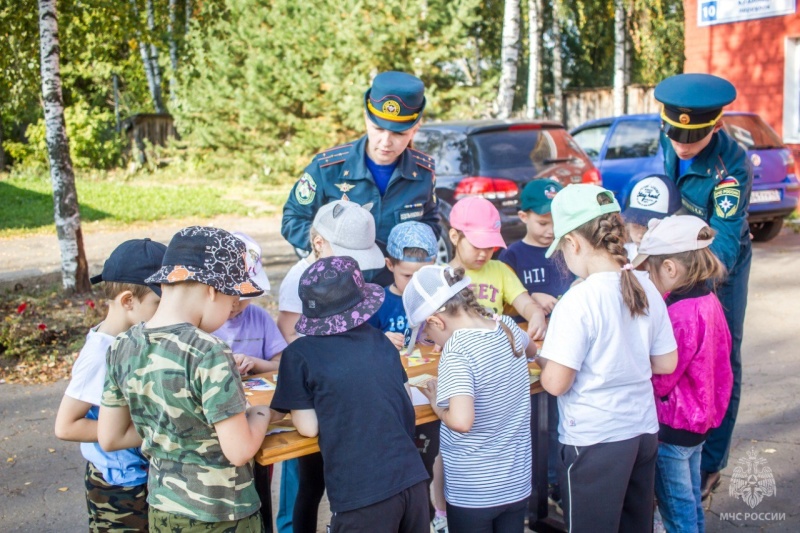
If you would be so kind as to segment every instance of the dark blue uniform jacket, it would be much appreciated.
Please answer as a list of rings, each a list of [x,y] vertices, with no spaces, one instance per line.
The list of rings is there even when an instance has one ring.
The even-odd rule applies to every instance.
[[[438,238],[440,234],[438,202],[435,192],[434,162],[431,157],[421,152],[408,148],[402,153],[384,195],[380,195],[378,188],[365,162],[366,136],[353,143],[332,148],[316,155],[292,189],[283,211],[281,233],[294,247],[309,250],[309,231],[317,210],[323,205],[346,194],[349,200],[360,204],[373,203],[371,210],[376,222],[376,241],[384,252],[390,231],[396,224],[412,220],[428,224]]]
[[[733,271],[743,246],[749,248],[750,240],[747,216],[753,179],[751,167],[741,146],[722,130],[713,135],[711,142],[692,162],[684,175],[680,177],[679,160],[668,138],[662,134],[661,142],[664,153],[666,174],[674,180],[681,193],[683,207],[690,213],[705,220],[718,233],[710,248],[722,262],[729,272]]]

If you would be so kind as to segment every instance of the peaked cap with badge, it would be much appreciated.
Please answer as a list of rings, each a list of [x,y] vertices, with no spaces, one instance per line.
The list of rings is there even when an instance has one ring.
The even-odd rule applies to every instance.
[[[420,121],[426,104],[423,82],[419,78],[403,72],[389,71],[377,75],[373,81],[371,88],[364,93],[365,109],[370,119],[381,128],[397,132],[403,132],[412,127]]]
[[[680,160],[672,142],[690,144],[705,139],[723,119],[722,108],[735,100],[736,91],[731,83],[719,77],[707,74],[681,74],[665,79],[655,88],[655,98],[663,104],[661,146],[664,153],[665,175],[676,184],[680,192],[682,207],[685,211],[702,219],[718,233],[709,248],[722,262],[727,270],[727,277],[716,286],[716,293],[723,307],[733,342],[730,359],[734,377],[734,384],[730,402],[723,423],[711,432],[703,446],[701,470],[704,475],[720,472],[726,465],[741,391],[741,348],[752,252],[747,214],[753,182],[752,170],[743,148],[722,129],[714,133],[706,146],[690,159]]]
[[[384,254],[389,235],[393,227],[401,222],[416,221],[429,225],[438,239],[440,233],[438,200],[435,193],[434,160],[428,155],[408,147],[400,154],[384,194],[380,192],[366,162],[367,136],[355,141],[328,149],[316,155],[294,186],[284,206],[281,233],[298,250],[310,250],[309,231],[316,213],[323,205],[346,196],[349,200],[361,205],[371,204],[371,211],[376,223],[376,242]],[[364,95],[364,106],[366,118],[382,128],[396,132],[405,132],[421,120],[426,104],[423,81],[413,75],[401,72],[384,72],[375,77],[371,86]],[[373,272],[368,270],[363,273],[368,281],[372,280]]]
[[[707,136],[722,117],[723,107],[733,102],[736,97],[736,89],[729,81],[713,75],[689,73],[672,76],[664,80],[657,85],[654,92],[655,99],[662,103],[661,119],[663,132],[671,139],[681,143],[694,143]]]

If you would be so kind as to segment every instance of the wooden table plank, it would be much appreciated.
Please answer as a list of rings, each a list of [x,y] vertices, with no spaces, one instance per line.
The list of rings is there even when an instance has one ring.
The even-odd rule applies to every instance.
[[[290,431],[266,436],[259,451],[254,458],[259,464],[266,465],[310,454],[319,451],[318,437],[311,438],[302,436],[296,431]],[[438,375],[438,367],[439,355],[431,352],[432,346],[419,346],[423,356],[432,360],[427,363],[406,368],[407,359],[402,356],[407,375],[412,377],[427,373],[436,376]],[[246,389],[247,400],[253,405],[270,405],[274,391],[254,391]],[[415,409],[416,426],[438,420],[430,405],[417,405]],[[262,377],[276,383],[275,372],[271,372],[247,377]],[[531,385],[531,395],[544,391],[538,381]],[[529,366],[536,368],[535,363],[530,363]]]

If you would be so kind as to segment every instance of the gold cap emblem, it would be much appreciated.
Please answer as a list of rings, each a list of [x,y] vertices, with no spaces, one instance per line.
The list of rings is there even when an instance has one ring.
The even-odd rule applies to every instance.
[[[689,124],[690,120],[689,114],[683,113],[679,116],[679,122],[684,125]]]
[[[389,100],[384,103],[382,107],[382,111],[387,114],[395,116],[399,115],[401,110],[399,103],[393,100]]]

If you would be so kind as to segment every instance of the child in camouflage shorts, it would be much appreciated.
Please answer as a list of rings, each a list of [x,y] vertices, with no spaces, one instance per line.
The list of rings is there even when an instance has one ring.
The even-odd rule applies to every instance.
[[[261,531],[260,502],[253,480],[252,459],[260,446],[271,418],[271,411],[265,406],[247,407],[241,380],[229,348],[224,342],[210,334],[224,323],[238,297],[258,295],[263,290],[250,280],[245,262],[246,245],[222,229],[195,226],[183,229],[173,237],[166,251],[162,268],[146,282],[162,284],[162,300],[153,318],[117,337],[108,355],[108,368],[98,425],[98,440],[105,450],[125,448],[140,435],[143,440],[142,451],[151,460],[148,482],[149,524],[150,532],[185,531]]]
[[[156,311],[161,294],[159,285],[147,285],[144,280],[160,269],[166,246],[148,239],[133,239],[120,244],[111,254],[105,263],[101,274],[92,278],[92,283],[102,283],[102,289],[108,305],[108,311],[104,320],[88,332],[85,343],[73,366],[71,379],[63,397],[56,417],[55,430],[56,436],[63,440],[80,442],[81,453],[87,461],[84,479],[90,531],[140,532],[148,530],[147,479],[148,462],[136,444],[127,449],[111,452],[104,452],[97,442],[97,420],[106,372],[106,354],[115,337],[139,322],[149,320]]]

